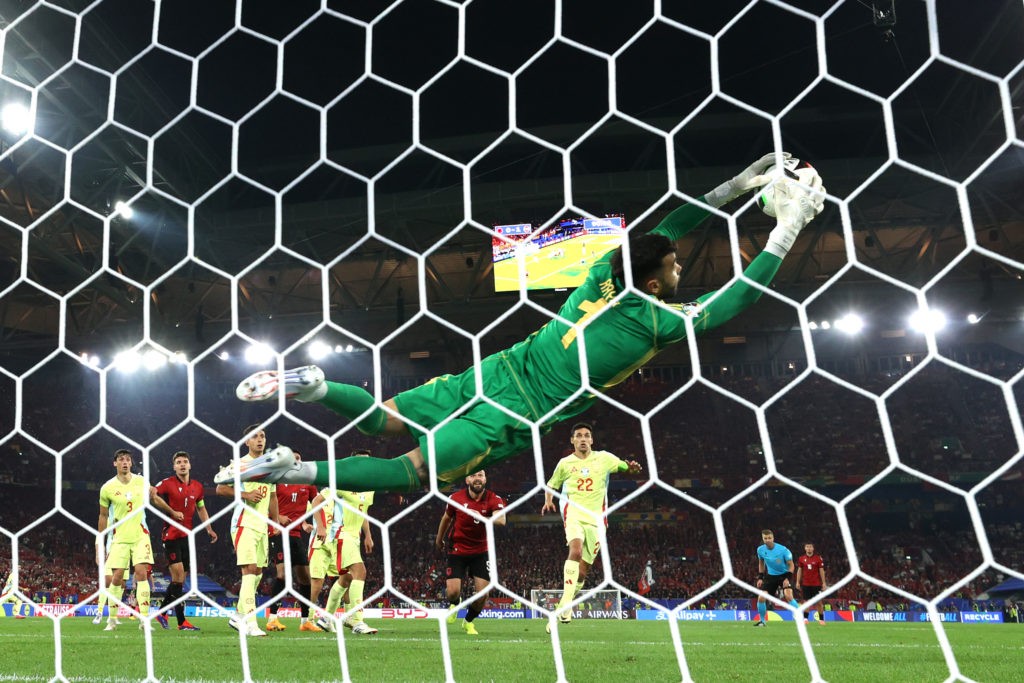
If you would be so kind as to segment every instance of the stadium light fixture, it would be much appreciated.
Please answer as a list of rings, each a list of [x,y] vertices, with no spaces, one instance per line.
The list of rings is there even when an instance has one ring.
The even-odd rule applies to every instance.
[[[31,118],[29,109],[23,104],[19,103],[9,103],[0,108],[0,124],[6,131],[15,135],[21,135],[28,131],[31,123]]]
[[[937,332],[941,330],[946,326],[947,320],[945,315],[941,310],[933,309],[919,310],[912,313],[909,319],[909,324],[912,329],[920,333],[933,332]]]
[[[134,211],[131,206],[130,206],[123,201],[116,201],[114,208],[114,212],[120,217],[126,220],[130,220],[134,216]]]
[[[257,343],[247,348],[244,355],[247,362],[257,365],[265,365],[273,359],[275,352],[268,345],[261,343]]]
[[[352,344],[348,344],[345,350],[350,353],[353,352],[353,346]]]
[[[125,373],[132,373],[138,370],[142,362],[142,357],[136,350],[129,350],[117,353],[114,359],[114,365],[121,371]]]
[[[852,336],[861,332],[864,327],[864,321],[860,316],[854,313],[848,313],[835,321],[834,325],[836,329]]]
[[[344,352],[345,350],[343,346],[339,344],[334,347],[334,352],[339,354]]]
[[[820,324],[821,329],[826,330],[832,329],[831,328],[831,324],[830,322],[826,320],[827,321],[822,321],[821,326]]]
[[[155,371],[167,365],[168,359],[166,355],[161,352],[154,349],[149,349],[143,354],[142,359],[143,366],[150,371]]]
[[[227,351],[223,351],[218,354],[218,358],[223,361],[229,360],[231,356],[229,352]]]
[[[187,363],[187,357],[183,351],[176,351],[168,358],[169,362],[176,364],[182,364]]]
[[[817,322],[815,321],[809,321],[808,328],[811,330],[817,330],[819,326]]]
[[[329,345],[322,341],[318,340],[314,340],[309,346],[307,352],[309,356],[312,360],[319,360],[324,358],[331,353],[332,349]]]
[[[969,324],[977,324],[982,318],[973,312],[967,315],[966,319]]]

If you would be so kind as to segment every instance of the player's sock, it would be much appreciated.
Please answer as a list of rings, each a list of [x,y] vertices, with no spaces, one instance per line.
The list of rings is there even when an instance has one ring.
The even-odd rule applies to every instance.
[[[566,560],[564,564],[563,573],[563,595],[559,603],[559,607],[568,605],[573,599],[576,593],[578,585],[579,569],[579,561]]]
[[[400,492],[414,492],[422,489],[415,467],[406,454],[392,459],[368,458],[345,458],[336,461],[334,467],[338,486],[347,490],[360,491],[373,489]],[[296,481],[290,476],[300,471],[289,472],[281,481],[288,483],[313,483],[319,485],[330,485],[330,464],[327,460],[313,463],[300,463],[300,465],[315,465],[316,473],[315,479],[311,481]]]
[[[286,584],[283,578],[275,578],[272,584],[271,592],[273,595],[277,595],[285,590]],[[277,618],[277,614],[280,604],[280,600],[275,600],[269,607],[269,618],[273,619]]]
[[[334,582],[329,592],[325,607],[325,611],[329,617],[333,617],[336,613],[340,604],[344,590],[341,584],[340,580]]]
[[[99,591],[99,596],[97,602],[97,616],[103,616],[104,611],[107,605],[108,596],[108,592],[109,588],[105,587]]]
[[[245,574],[242,577],[237,604],[237,610],[240,615],[246,615],[255,610],[255,602],[256,590],[259,582],[260,576],[255,574]]]
[[[297,591],[302,599],[299,603],[301,619],[303,623],[309,618],[309,610],[308,601],[310,601],[311,591],[311,586],[308,584],[298,584]]]
[[[353,421],[372,407],[373,409],[370,413],[356,424],[357,429],[365,435],[380,435],[387,421],[387,413],[379,407],[374,407],[375,400],[371,394],[361,387],[336,382],[326,381],[323,385],[324,396],[320,397],[314,393],[310,400],[318,400],[321,404],[333,411]]]
[[[757,608],[760,618],[762,622],[766,621],[766,617],[767,607],[765,602],[758,602]]]
[[[143,616],[148,615],[150,606],[151,590],[150,584],[148,580],[136,581],[136,600],[139,612]]]
[[[365,583],[365,580],[356,580],[354,579],[348,587],[348,599],[346,605],[346,610],[356,609],[362,602]],[[351,620],[355,621],[362,621],[362,611],[360,610],[352,614]]]
[[[108,589],[111,600],[109,607],[109,618],[117,618],[119,611],[119,607],[118,603],[122,601],[125,588],[123,584],[121,585],[112,584]]]
[[[173,602],[182,596],[183,592],[183,584],[178,582],[172,582],[169,585],[165,600],[165,602]],[[177,621],[179,626],[185,623],[184,606],[184,602],[180,602],[174,606]]]
[[[465,619],[466,622],[470,623],[481,613],[483,609],[483,605],[479,605],[475,602],[470,604]]]

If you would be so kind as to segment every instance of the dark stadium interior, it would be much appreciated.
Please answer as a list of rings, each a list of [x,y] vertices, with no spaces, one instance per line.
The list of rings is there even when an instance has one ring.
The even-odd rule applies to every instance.
[[[327,0],[329,11],[308,24],[320,1],[242,2],[241,29],[233,29],[235,2],[104,0],[81,18],[81,44],[73,62],[74,15],[93,3],[0,1],[0,28],[19,22],[4,44],[0,101],[28,100],[37,88],[35,137],[0,132],[0,525],[11,540],[0,545],[0,577],[17,548],[23,592],[84,598],[97,587],[92,548],[99,485],[112,475],[112,452],[123,445],[146,455],[152,483],[170,475],[171,453],[188,450],[222,541],[197,536],[200,570],[234,592],[240,583],[227,533],[231,502],[212,494],[212,477],[238,450],[244,426],[267,420],[267,436],[315,460],[367,446],[378,458],[401,455],[413,441],[372,439],[315,404],[242,404],[233,397],[237,381],[259,368],[242,359],[250,342],[265,342],[284,355],[284,367],[307,364],[313,338],[339,350],[317,361],[330,379],[363,385],[382,399],[518,341],[551,318],[567,294],[553,290],[495,293],[490,227],[505,223],[547,224],[565,216],[623,214],[631,230],[647,231],[685,198],[697,197],[773,148],[774,124],[749,106],[777,115],[781,146],[817,167],[833,199],[799,239],[761,302],[696,342],[696,359],[684,343],[667,350],[600,400],[584,417],[595,426],[595,446],[644,463],[645,475],[615,481],[608,534],[610,576],[596,565],[591,586],[608,577],[634,593],[643,565],[652,559],[656,580],[648,599],[691,600],[723,579],[727,560],[736,578],[753,583],[761,528],[797,552],[810,540],[827,560],[836,605],[907,602],[874,580],[931,600],[943,593],[970,599],[1024,566],[1022,422],[1024,415],[1024,77],[1019,70],[1003,93],[994,81],[929,58],[925,3],[903,4],[894,38],[874,27],[864,3],[846,2],[825,22],[830,79],[819,81],[812,22],[765,2],[733,25],[719,44],[722,95],[713,97],[708,42],[673,22],[716,33],[748,2],[662,0],[665,17],[617,53],[651,18],[651,2],[564,3],[564,34],[587,48],[615,54],[617,113],[610,115],[607,59],[552,36],[551,0],[476,0],[465,9],[468,56],[415,96],[457,53],[429,47],[457,45],[458,11],[448,4],[409,0],[376,24],[371,59],[379,79],[363,79],[364,27],[392,4],[383,0]],[[569,448],[567,423],[542,439],[541,466],[526,453],[488,471],[491,487],[517,506],[507,527],[496,531],[499,581],[516,596],[559,585],[565,550],[560,524],[540,515],[542,482]],[[756,206],[735,206],[735,224],[717,215],[679,242],[682,302],[723,286],[762,249],[773,224]],[[443,596],[443,559],[432,551],[443,502],[434,499],[392,526],[368,564],[368,597],[384,585],[382,551],[390,548],[393,586],[411,599],[434,602]],[[965,26],[942,45],[944,55],[999,79],[1024,58],[1020,4],[985,13],[939,3],[938,30]],[[182,353],[188,361],[127,374],[114,367],[115,354],[132,347]],[[949,321],[931,347],[905,320],[920,303],[944,311]],[[384,523],[421,498],[384,493],[372,513]],[[854,310],[867,322],[860,336],[800,323],[834,320]],[[750,600],[750,589],[729,581],[698,601]],[[788,4],[818,15],[834,2],[794,0]],[[132,219],[112,215],[117,201],[131,198]],[[154,7],[160,7],[158,46],[149,44]],[[506,135],[512,94],[520,131]],[[280,89],[274,77],[279,48],[284,65]],[[770,36],[802,35],[785,48]]]

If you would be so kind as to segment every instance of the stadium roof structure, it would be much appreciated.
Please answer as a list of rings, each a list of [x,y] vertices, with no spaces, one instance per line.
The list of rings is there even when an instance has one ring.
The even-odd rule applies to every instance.
[[[254,329],[264,322],[307,328],[321,318],[321,286],[330,292],[331,320],[360,329],[393,329],[400,290],[410,313],[419,307],[418,268],[423,267],[427,307],[444,317],[495,316],[516,302],[517,295],[493,293],[489,235],[478,228],[504,222],[547,222],[574,213],[623,213],[636,229],[650,228],[686,195],[698,196],[774,146],[773,122],[751,108],[777,116],[783,147],[816,165],[834,197],[848,200],[852,245],[846,243],[840,206],[833,202],[801,237],[772,286],[800,301],[834,278],[854,253],[859,263],[914,287],[926,285],[966,248],[964,216],[955,187],[928,174],[965,184],[976,244],[1008,259],[1024,261],[1024,195],[1019,190],[1023,164],[1022,7],[1003,1],[995,12],[940,7],[937,18],[944,54],[969,68],[929,59],[926,4],[902,3],[896,26],[877,26],[864,3],[842,2],[824,24],[831,79],[812,86],[818,70],[812,14],[823,15],[835,2],[790,2],[798,13],[762,3],[729,25],[746,3],[664,3],[664,20],[652,23],[645,3],[607,3],[583,12],[566,2],[562,42],[548,43],[550,2],[521,2],[514,17],[499,3],[477,0],[467,6],[467,53],[480,63],[461,62],[431,83],[452,57],[442,47],[412,65],[406,54],[426,46],[410,27],[436,20],[440,42],[456,10],[436,3],[327,3],[331,11],[306,24],[320,3],[244,3],[240,27],[234,27],[234,3],[163,3],[157,45],[152,45],[153,6],[110,1],[60,3],[82,18],[30,3],[7,3],[0,11],[6,33],[1,96],[16,99],[38,92],[34,137],[0,133],[0,288],[16,283],[24,267],[29,278],[0,298],[5,349],[17,354],[57,335],[59,296],[68,296],[66,344],[113,346],[142,332],[144,287],[150,286],[150,326],[170,339],[214,336],[231,325],[233,306],[230,276],[238,276],[238,326]],[[751,205],[739,215],[735,242],[724,220],[715,217],[680,243],[684,300],[718,287],[761,250],[772,224]],[[1024,303],[1019,271],[1001,260],[972,254],[940,279],[967,309],[979,301],[1011,320]],[[374,22],[371,61],[381,79],[360,81],[362,66],[328,47],[346,36],[363,41],[367,22]],[[529,136],[514,134],[480,157],[508,128],[508,80],[494,69],[516,71],[517,123]],[[680,26],[717,33],[722,96],[712,98],[708,41]],[[608,109],[607,62],[590,50],[615,53],[619,115],[597,124]],[[841,279],[865,298],[890,285],[856,267]],[[1007,80],[1017,144],[1001,151],[1007,127],[996,79]],[[536,139],[568,149],[573,204],[567,207],[562,156]],[[125,197],[133,198],[134,217],[104,220]],[[413,90],[418,92],[420,147],[412,148]],[[553,310],[564,295],[531,291],[530,298]],[[272,79],[280,51],[284,94]],[[452,161],[469,164],[469,191],[464,193],[462,170]],[[753,315],[743,325],[772,325],[768,317]],[[68,39],[81,21],[77,57]],[[666,166],[670,146],[675,161],[673,188]],[[891,108],[893,141],[886,137],[886,107]],[[323,284],[314,264],[332,264]],[[383,240],[364,239],[370,222]],[[194,70],[197,80],[194,104],[188,87]],[[792,36],[781,49],[771,34]],[[475,226],[466,223],[467,194]],[[902,162],[889,161],[892,141]]]

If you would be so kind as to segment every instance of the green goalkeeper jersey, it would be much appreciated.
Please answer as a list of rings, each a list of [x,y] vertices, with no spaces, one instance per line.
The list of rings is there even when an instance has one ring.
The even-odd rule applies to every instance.
[[[588,323],[584,329],[588,376],[593,390],[603,391],[621,382],[665,347],[686,338],[685,316],[691,318],[695,332],[700,333],[725,322],[756,301],[761,291],[742,280],[737,280],[713,302],[703,303],[715,293],[708,293],[693,303],[657,305],[651,297],[630,293],[614,303],[610,302],[625,289],[625,284],[613,278],[611,265],[612,249],[592,266],[584,283],[572,292],[559,311],[560,317],[577,324]],[[580,360],[578,331],[560,321],[552,320],[526,339],[501,354],[522,395],[538,418],[566,400],[581,387],[582,368]],[[652,231],[677,240],[704,221],[710,213],[696,205],[688,204],[673,211]],[[782,261],[770,253],[762,253],[753,260],[743,275],[760,284],[768,284]],[[584,392],[544,422],[548,424],[571,417],[583,411],[595,400],[593,394]]]

